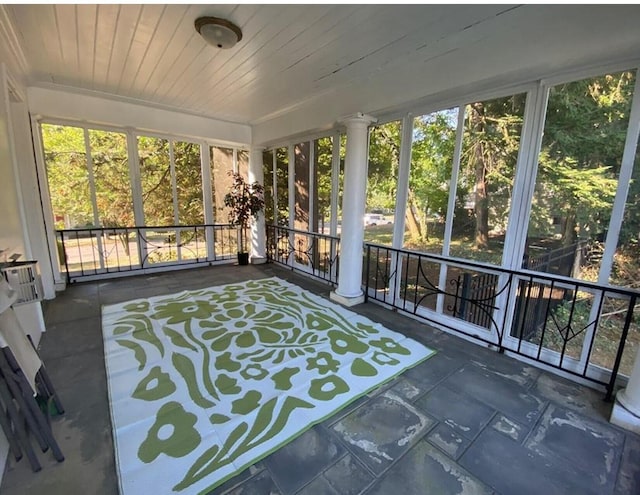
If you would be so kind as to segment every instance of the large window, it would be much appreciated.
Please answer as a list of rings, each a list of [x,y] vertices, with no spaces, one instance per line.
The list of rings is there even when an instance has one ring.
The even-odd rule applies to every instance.
[[[174,224],[174,208],[171,163],[169,153],[169,140],[152,137],[139,136],[137,140],[138,144],[139,170],[141,178],[142,200],[144,215],[144,224],[152,226],[168,226]]]
[[[115,227],[131,225],[135,224],[126,135],[121,133],[90,129],[88,130],[95,189],[97,210],[99,225],[106,227]]]
[[[315,186],[316,196],[314,204],[315,210],[313,231],[323,233],[330,233],[332,183],[332,161],[333,149],[332,138],[328,137],[317,139],[313,142],[314,150]]]
[[[445,230],[445,221],[448,209],[458,113],[458,109],[449,109],[414,118],[414,122],[408,197],[405,215],[406,219],[404,245],[409,248],[436,254],[442,254]]]
[[[275,150],[276,156],[276,192],[275,190],[277,204],[276,213],[276,220],[278,225],[287,227],[289,224],[289,195],[288,176],[289,178],[288,166],[289,160],[287,147],[280,147]]]
[[[529,268],[593,281],[597,280],[619,175],[629,116],[635,76],[634,72],[623,72],[568,83],[551,88],[548,103],[541,151],[539,156],[536,183],[527,235],[525,262]],[[625,225],[623,232],[623,240],[629,231]]]
[[[200,146],[194,143],[184,142],[174,142],[173,147],[175,170],[176,193],[178,210],[178,224],[183,225],[187,225],[200,224],[204,223],[204,210],[201,165]]]
[[[246,174],[248,170],[248,153],[244,150],[216,147],[209,148],[210,168],[203,169],[202,148],[199,143],[165,137],[133,134],[120,131],[41,123],[40,128],[42,137],[45,166],[54,227],[58,229],[85,229],[84,233],[70,232],[58,237],[60,263],[67,263],[69,271],[106,271],[137,267],[142,264],[171,262],[206,258],[214,253],[214,257],[235,255],[235,240],[232,230],[225,227],[207,230],[196,226],[205,223],[205,212],[211,211],[215,223],[226,224],[229,220],[223,209],[223,199],[231,183],[229,173],[235,168]],[[211,202],[202,190],[206,179],[212,186]],[[134,143],[135,150],[129,149],[129,143]]]
[[[41,128],[44,148],[44,155],[52,209],[56,228],[61,229],[68,229],[89,226],[93,225],[94,217],[87,164],[86,148],[83,129],[74,127],[43,124]]]
[[[273,180],[274,176],[273,157],[273,150],[268,150],[263,152],[264,191],[265,199],[265,222],[268,224],[274,224],[274,193]]]
[[[401,130],[402,126],[400,121],[394,121],[388,123],[372,127],[369,136],[369,156],[365,216],[363,223],[365,230],[364,241],[388,245],[392,243],[395,206],[401,139]]]
[[[455,213],[449,253],[451,256],[496,264],[501,264],[505,236],[520,142],[526,95],[521,94],[491,100],[472,103],[465,106],[465,120],[462,152],[458,177]]]
[[[222,224],[229,222],[229,214],[228,210],[224,205],[224,197],[226,192],[230,190],[232,183],[232,178],[229,174],[233,172],[233,154],[234,150],[229,148],[210,146],[210,171],[211,177],[214,218],[215,223]]]
[[[311,221],[310,214],[311,194],[310,173],[310,143],[307,141],[294,145],[294,206],[295,210],[294,221],[294,228],[298,230],[308,231]]]

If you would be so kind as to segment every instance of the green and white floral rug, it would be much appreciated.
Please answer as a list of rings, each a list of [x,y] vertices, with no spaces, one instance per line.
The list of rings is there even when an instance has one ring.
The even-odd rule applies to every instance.
[[[368,391],[432,355],[434,351],[365,318],[276,277],[132,301],[103,307],[103,332],[117,463],[122,495],[149,493],[204,493],[281,446]]]

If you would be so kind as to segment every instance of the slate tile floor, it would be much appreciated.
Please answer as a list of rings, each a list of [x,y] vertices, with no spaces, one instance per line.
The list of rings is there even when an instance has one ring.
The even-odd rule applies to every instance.
[[[606,420],[610,405],[602,401],[602,394],[429,327],[372,304],[362,304],[354,310],[397,331],[402,332],[437,350],[438,354],[357,401],[213,491],[211,495],[284,495],[491,494],[640,494],[640,437],[611,426]],[[25,461],[8,463],[0,489],[2,495],[33,494],[61,495],[78,494],[114,495],[118,493],[106,384],[99,313],[102,304],[275,275],[327,297],[328,287],[274,266],[246,267],[227,266],[204,268],[73,285],[53,301],[45,303],[46,334],[42,338],[41,353],[68,412],[53,422],[54,432],[67,458],[59,465],[47,454],[39,455],[45,469],[34,475]]]

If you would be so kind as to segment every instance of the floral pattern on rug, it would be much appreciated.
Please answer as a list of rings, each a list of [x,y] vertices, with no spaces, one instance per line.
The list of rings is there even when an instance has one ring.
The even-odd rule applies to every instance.
[[[103,332],[117,462],[122,495],[150,493],[205,493],[377,386],[434,354],[433,350],[277,277],[125,302],[103,307]]]

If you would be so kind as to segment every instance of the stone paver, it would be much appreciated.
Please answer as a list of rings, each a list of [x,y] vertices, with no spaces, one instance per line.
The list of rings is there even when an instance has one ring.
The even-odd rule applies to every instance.
[[[635,495],[640,494],[640,438],[607,423],[610,405],[602,401],[602,393],[541,371],[529,365],[462,340],[372,304],[362,304],[350,309],[437,349],[438,354],[363,397],[212,491],[209,495],[379,495],[446,494],[549,495],[560,494]],[[329,287],[272,266],[222,266],[72,285],[57,299],[44,305],[48,331],[41,341],[41,354],[67,410],[64,416],[53,419],[54,432],[67,458],[59,465],[48,453],[39,455],[44,470],[34,475],[26,462],[9,461],[0,489],[0,495],[44,494],[51,495],[85,494],[114,495],[118,493],[102,346],[99,309],[103,304],[256,278],[276,275],[327,298]]]
[[[441,423],[428,434],[428,441],[442,450],[450,457],[455,460],[458,459],[465,449],[470,445],[471,441],[461,435],[448,425],[449,424]]]
[[[336,492],[341,495],[355,495],[359,493],[375,479],[353,456],[349,454],[342,458],[322,475]]]
[[[600,488],[592,484],[591,480],[579,475],[578,470],[570,470],[567,465],[559,464],[555,460],[538,454],[512,441],[492,428],[486,428],[466,451],[458,462],[470,472],[501,494],[508,495],[553,495],[582,494],[604,495]]]
[[[345,448],[331,437],[320,427],[314,427],[266,458],[264,462],[277,485],[285,495],[293,494],[341,457],[346,453]]]
[[[468,495],[488,495],[493,491],[437,449],[426,442],[422,441],[392,468],[378,484],[366,492],[367,495],[387,495],[397,493],[404,495],[419,495],[430,494],[447,495],[451,494]]]
[[[429,417],[398,396],[386,391],[344,418],[333,426],[333,430],[348,444],[352,452],[376,474],[380,474],[401,456],[435,424],[435,420]]]
[[[495,413],[493,409],[469,396],[450,389],[442,384],[434,389],[428,394],[417,401],[416,405],[453,429],[458,433],[471,440],[481,431]]]
[[[543,399],[526,392],[525,388],[492,372],[473,365],[468,365],[452,375],[443,382],[444,386],[460,391],[523,423],[527,424],[535,422],[540,415],[546,403]]]
[[[491,427],[507,436],[520,444],[529,431],[529,428],[521,424],[516,421],[501,414],[498,414],[491,423]]]
[[[597,487],[600,493],[611,493],[615,483],[624,441],[624,435],[605,424],[591,420],[580,414],[551,404],[546,410],[539,423],[525,442],[525,447],[559,466],[566,466],[568,472],[576,472],[578,476],[590,480],[592,486]],[[578,457],[575,452],[581,452]]]

